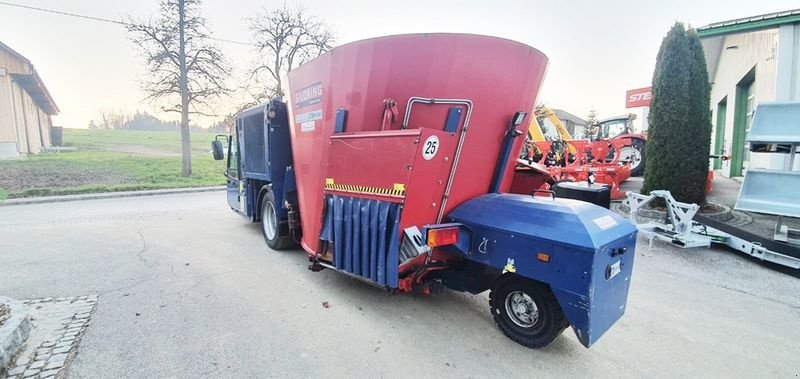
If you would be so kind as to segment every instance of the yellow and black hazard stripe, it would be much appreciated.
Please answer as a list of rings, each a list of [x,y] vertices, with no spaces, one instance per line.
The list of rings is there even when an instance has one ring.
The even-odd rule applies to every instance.
[[[405,185],[401,183],[394,183],[392,188],[377,187],[356,185],[342,184],[335,183],[334,178],[326,178],[325,187],[326,189],[349,192],[391,196],[401,197],[405,196]]]

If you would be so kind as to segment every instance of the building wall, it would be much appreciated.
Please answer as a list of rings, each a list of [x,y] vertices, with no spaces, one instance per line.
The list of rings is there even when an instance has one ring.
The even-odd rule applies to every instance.
[[[779,44],[777,71],[776,97],[776,101],[787,102],[789,101],[796,102],[800,101],[800,24],[780,25],[779,32]],[[783,169],[789,164],[788,156],[776,158],[771,167]],[[793,170],[800,171],[800,155],[797,155],[793,164]],[[796,127],[800,128],[800,124]]]
[[[0,151],[0,157],[12,154],[16,154],[17,150],[17,139],[16,132],[13,125],[12,103],[11,94],[12,89],[11,85],[10,76],[4,69],[0,68]],[[2,66],[0,62],[0,67]]]
[[[778,33],[776,29],[748,33],[725,36],[716,73],[712,79],[711,108],[714,113],[712,121],[714,125],[712,133],[712,151],[715,151],[715,138],[717,130],[717,104],[727,97],[727,110],[725,120],[725,137],[723,146],[726,154],[731,154],[733,140],[736,105],[737,86],[751,70],[755,68],[755,79],[753,83],[753,92],[755,103],[775,101],[777,63]],[[749,168],[766,168],[770,166],[771,160],[770,154],[750,153]],[[724,161],[721,169],[723,176],[730,176],[731,170],[731,161]]]
[[[12,74],[31,74],[32,70],[29,64],[4,50],[0,48],[0,158],[29,153],[37,153],[50,146],[50,118],[36,104],[26,91],[13,81]]]

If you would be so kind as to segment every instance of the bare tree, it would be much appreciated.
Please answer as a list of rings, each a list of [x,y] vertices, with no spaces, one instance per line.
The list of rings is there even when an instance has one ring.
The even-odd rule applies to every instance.
[[[316,17],[308,15],[301,9],[291,9],[285,5],[283,7],[271,10],[264,9],[262,13],[248,19],[251,31],[260,56],[260,61],[264,62],[251,70],[251,78],[263,84],[258,93],[252,95],[258,100],[285,95],[282,78],[290,70],[314,58],[331,49],[335,39],[333,32],[328,26]],[[265,82],[260,76],[263,72],[267,73]]]
[[[99,126],[103,129],[120,129],[128,120],[131,117],[125,113],[124,110],[119,110],[108,108],[103,108],[98,111],[102,124]]]
[[[181,112],[182,168],[182,176],[191,176],[191,155],[189,114],[207,114],[197,110],[199,106],[206,108],[210,107],[209,101],[229,92],[225,84],[230,68],[219,48],[212,43],[207,23],[200,10],[201,0],[161,0],[159,16],[144,21],[130,20],[127,27],[131,39],[141,49],[150,77],[142,83],[148,99],[152,101],[163,101],[169,105],[161,107],[165,112]]]
[[[105,110],[100,110],[100,113],[102,125],[102,129],[110,129],[110,119],[108,116],[108,112],[104,111]]]

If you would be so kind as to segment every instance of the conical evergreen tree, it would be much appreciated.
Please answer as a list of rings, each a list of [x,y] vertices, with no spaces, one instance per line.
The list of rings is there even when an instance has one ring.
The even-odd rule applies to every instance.
[[[687,31],[681,23],[676,23],[663,40],[657,59],[653,80],[653,96],[649,118],[649,125],[647,146],[645,180],[642,192],[647,193],[653,190],[669,190],[678,201],[702,204],[705,200],[705,190],[708,171],[711,128],[709,107],[710,89],[704,53],[698,37],[694,30]]]

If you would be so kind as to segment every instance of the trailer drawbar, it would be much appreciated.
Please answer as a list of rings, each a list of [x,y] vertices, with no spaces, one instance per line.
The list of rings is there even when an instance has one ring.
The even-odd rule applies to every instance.
[[[212,144],[215,159],[224,159],[227,144],[227,199],[231,208],[253,222],[260,222],[268,246],[277,250],[300,245],[308,253],[311,270],[333,269],[395,292],[430,292],[443,288],[477,294],[490,289],[490,310],[500,330],[515,342],[534,348],[547,346],[570,325],[583,346],[590,347],[624,314],[631,279],[637,230],[631,223],[604,208],[585,202],[509,193],[529,111],[533,108],[548,63],[545,55],[530,46],[504,39],[462,34],[412,34],[369,39],[343,45],[289,72],[288,100],[276,99],[240,113],[229,136],[219,136]]]

